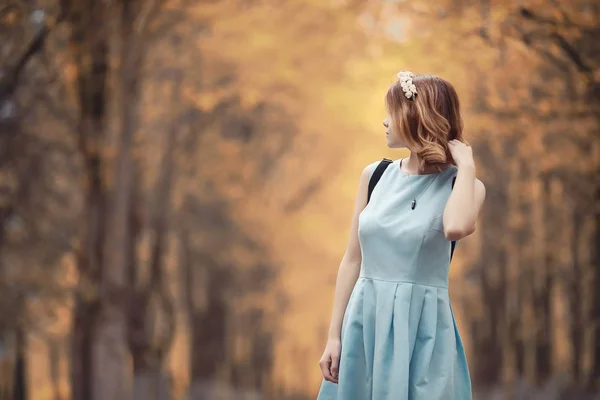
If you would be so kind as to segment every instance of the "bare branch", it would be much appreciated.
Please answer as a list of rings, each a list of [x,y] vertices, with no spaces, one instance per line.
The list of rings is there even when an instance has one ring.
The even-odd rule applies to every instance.
[[[539,28],[532,32],[528,33],[521,32],[521,40],[527,45],[543,56],[562,70],[565,70],[564,63],[558,60],[558,58],[542,48],[535,48],[533,41],[536,37],[540,39],[545,39],[555,43],[568,60],[576,67],[578,72],[584,74],[589,81],[594,82],[593,73],[594,69],[584,61],[584,57],[564,36],[559,34],[556,28],[563,26],[566,27],[577,27],[560,7],[558,7],[565,22],[560,22],[555,20],[543,17],[526,7],[520,7],[519,12],[520,16],[527,20],[535,23]],[[583,26],[578,28],[583,31]],[[514,24],[515,28],[519,24]]]
[[[579,71],[584,73],[589,74],[593,72],[591,67],[586,64],[583,60],[580,54],[574,49],[572,45],[568,43],[564,37],[554,32],[551,36],[567,56],[577,67]]]
[[[12,68],[6,73],[0,77],[0,99],[4,99],[13,94],[16,89],[21,74],[31,57],[43,48],[46,39],[54,27],[63,20],[65,14],[61,13],[54,23],[46,23],[38,29],[34,37],[29,44],[26,49]]]
[[[530,9],[523,6],[519,8],[519,12],[520,16],[526,19],[534,22],[538,24],[543,25],[549,26],[553,28],[562,27],[571,27],[575,26],[562,9],[558,10],[561,12],[564,21],[559,21],[541,16],[542,15],[537,14]]]

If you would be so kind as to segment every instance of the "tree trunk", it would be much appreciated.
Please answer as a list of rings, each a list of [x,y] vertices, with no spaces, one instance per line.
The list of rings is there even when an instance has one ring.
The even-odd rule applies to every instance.
[[[569,330],[572,349],[571,367],[574,383],[581,383],[582,373],[583,328],[582,289],[582,273],[579,252],[579,245],[580,245],[583,216],[575,206],[572,212],[572,235],[571,244],[572,272],[571,279],[568,285],[569,301],[569,306],[571,318]]]
[[[217,393],[216,383],[214,380],[210,380],[206,381],[198,379],[194,379],[190,384],[188,400],[206,400],[210,399],[217,398],[216,391]]]
[[[48,363],[49,379],[53,394],[53,400],[61,400],[60,387],[61,376],[60,371],[60,358],[61,348],[56,340],[51,339],[47,339],[48,351]]]
[[[481,369],[479,372],[479,382],[488,387],[495,385],[501,380],[502,364],[502,351],[500,340],[498,333],[499,323],[500,299],[496,297],[498,281],[494,281],[485,270],[485,266],[481,271],[482,277],[482,288],[485,307],[486,318],[482,321],[483,338],[480,342],[481,347],[479,351],[485,351],[486,356],[479,359],[479,364]]]
[[[186,302],[187,314],[191,333],[190,382],[189,400],[215,399],[213,392],[217,381],[217,367],[225,358],[227,305],[222,298],[220,286],[226,279],[219,273],[220,269],[209,260],[192,252],[191,244],[188,227],[182,226],[180,230],[180,242],[181,258],[180,265]],[[197,261],[199,266],[205,269],[203,276],[207,278],[202,284],[202,288],[197,288],[198,280],[194,280],[194,264],[193,260]],[[202,306],[198,305],[196,299],[196,290],[206,290],[204,297],[206,300]]]
[[[71,377],[71,386],[72,398],[75,400],[81,400],[92,399],[93,394],[91,377],[93,376],[92,347],[93,339],[93,334],[95,329],[97,310],[97,305],[93,305],[87,304],[78,296],[75,307],[72,332]]]
[[[134,373],[133,390],[133,400],[169,400],[171,397],[171,388],[170,381],[167,375],[159,366],[153,370],[150,368],[144,368],[140,371]]]
[[[16,329],[15,334],[16,344],[15,342],[16,352],[16,356],[14,373],[13,400],[28,400],[27,367],[27,334],[22,326],[18,325]]]
[[[552,376],[552,333],[552,295],[554,279],[553,254],[555,236],[552,221],[552,209],[553,201],[549,179],[544,177],[541,182],[539,197],[540,203],[534,206],[533,213],[534,219],[533,223],[536,252],[536,258],[535,263],[537,276],[535,280],[535,287],[534,294],[536,315],[538,322],[536,329],[536,346],[535,353],[536,379],[539,385],[543,383]]]
[[[191,349],[192,353],[191,368],[191,376],[192,382],[206,382],[217,379],[216,375],[218,366],[224,359],[225,352],[226,330],[226,318],[227,314],[226,305],[221,299],[212,298],[204,311],[199,311],[193,314],[190,319],[192,335]],[[218,288],[218,283],[212,282],[213,287]]]
[[[73,400],[93,400],[96,391],[92,381],[96,368],[93,350],[96,329],[100,322],[101,301],[99,283],[102,274],[105,225],[106,198],[103,175],[103,141],[105,136],[106,114],[106,83],[108,67],[108,42],[106,28],[107,3],[101,0],[72,1],[64,0],[63,5],[66,19],[71,29],[70,46],[76,67],[79,108],[78,128],[79,146],[86,173],[86,186],[85,220],[82,235],[83,239],[77,262],[79,277],[78,289],[75,294],[75,308],[73,318],[71,365],[71,391]]]
[[[492,387],[498,384],[502,379],[503,366],[505,361],[504,348],[506,337],[506,309],[507,267],[506,250],[503,242],[498,240],[499,232],[503,232],[507,229],[505,216],[499,213],[493,207],[483,207],[482,212],[482,219],[486,221],[486,225],[482,231],[481,248],[480,252],[486,256],[476,266],[478,273],[484,317],[480,320],[471,323],[471,328],[474,352],[477,356],[473,360],[473,379],[476,384],[485,387]],[[497,201],[500,208],[505,208],[506,202],[506,174],[501,173],[487,177],[490,188],[490,195]],[[504,159],[494,154],[489,142],[479,142],[477,152],[492,163],[499,162],[504,163]],[[490,171],[504,171],[500,166],[496,168],[492,165]]]
[[[125,304],[126,272],[130,266],[131,256],[134,252],[134,246],[131,222],[132,203],[134,194],[134,182],[135,166],[132,153],[138,120],[140,57],[140,51],[131,45],[135,37],[134,26],[136,20],[135,1],[122,1],[121,6],[120,36],[121,40],[120,90],[121,111],[120,120],[119,148],[115,169],[114,186],[111,192],[110,212],[108,216],[110,233],[107,237],[105,252],[106,258],[102,280],[104,305],[103,312],[103,322],[98,328],[95,356],[102,367],[96,371],[95,385],[98,389],[95,394],[95,400],[119,400],[127,398],[127,383],[128,371],[126,367],[128,355],[126,343],[127,332]]]
[[[593,216],[594,226],[594,231],[592,235],[592,242],[590,247],[591,255],[591,264],[593,271],[593,296],[592,319],[593,339],[593,359],[592,370],[590,376],[590,383],[596,389],[600,387],[600,182],[595,182],[596,185],[594,199],[594,212]],[[600,175],[600,169],[595,174],[596,181]]]
[[[527,272],[522,253],[523,245],[520,240],[523,236],[523,227],[519,225],[509,225],[507,231],[507,248],[509,276],[514,295],[509,297],[510,305],[508,312],[509,316],[509,335],[514,358],[514,378],[523,379],[525,375],[526,348],[524,339],[525,331],[523,321],[526,291],[528,291],[527,284],[524,279]],[[509,161],[508,192],[508,200],[507,209],[510,214],[518,216],[523,214],[523,207],[521,197],[521,175],[522,160],[516,158]]]
[[[12,361],[10,355],[8,351],[8,345],[6,336],[6,332],[2,328],[0,325],[0,400],[10,400],[11,389],[12,385],[12,368],[13,370]]]
[[[518,314],[513,315],[513,324],[511,332],[511,336],[513,343],[513,348],[515,360],[515,374],[518,379],[523,379],[525,376],[525,357],[526,359],[524,336],[524,330],[522,324],[522,317],[524,290],[524,285],[520,280],[517,284],[516,293],[517,300],[516,301],[516,307]]]
[[[105,232],[104,221],[104,193],[101,180],[99,166],[99,155],[94,153],[85,154],[88,165],[88,191],[86,209],[86,229],[84,245],[78,260],[79,278],[79,286],[75,294],[75,304],[72,327],[71,378],[71,390],[73,400],[88,400],[93,399],[93,391],[92,379],[94,372],[93,344],[96,328],[99,321],[101,302],[99,295],[98,281],[102,264],[102,250]]]
[[[134,399],[155,398],[154,394],[150,397],[144,397],[151,393],[156,393],[158,399],[171,391],[162,370],[165,357],[172,343],[174,335],[175,325],[173,301],[168,292],[163,272],[165,240],[168,228],[167,220],[169,209],[171,191],[174,182],[175,152],[178,135],[177,116],[179,109],[175,109],[171,132],[166,137],[167,141],[161,164],[161,171],[154,191],[156,196],[155,208],[150,225],[154,240],[150,260],[150,281],[143,286],[136,280],[139,274],[137,262],[132,259],[130,265],[131,269],[129,275],[130,287],[135,288],[135,307],[130,308],[128,339],[134,366]],[[180,96],[181,80],[179,77],[174,84],[172,100],[172,104],[177,104]],[[154,316],[160,315],[166,322],[167,332],[156,332],[156,322]]]

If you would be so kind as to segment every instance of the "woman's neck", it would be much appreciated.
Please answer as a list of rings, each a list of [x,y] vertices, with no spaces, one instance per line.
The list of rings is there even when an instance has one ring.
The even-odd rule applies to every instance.
[[[403,168],[406,172],[414,174],[428,174],[438,172],[435,168],[431,166],[426,166],[425,170],[420,170],[421,161],[417,154],[411,152],[409,157],[404,159],[403,163]]]

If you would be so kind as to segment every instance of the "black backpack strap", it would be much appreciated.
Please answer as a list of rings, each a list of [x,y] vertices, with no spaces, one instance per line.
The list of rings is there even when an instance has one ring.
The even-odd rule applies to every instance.
[[[384,157],[379,163],[371,176],[370,181],[369,179],[368,193],[367,204],[370,200],[370,198],[373,191],[378,182],[386,169],[393,161]]]
[[[452,260],[453,255],[456,245],[456,241],[452,241],[451,244],[451,255],[450,260]],[[456,177],[455,175],[452,180],[452,188],[453,188],[455,183]]]

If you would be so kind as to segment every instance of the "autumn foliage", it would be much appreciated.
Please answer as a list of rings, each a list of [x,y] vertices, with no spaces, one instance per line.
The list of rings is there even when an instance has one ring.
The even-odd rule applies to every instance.
[[[450,274],[453,305],[467,350],[475,392],[482,399],[495,394],[506,398],[583,399],[600,389],[600,4],[591,0],[470,1],[234,0],[4,0],[0,5],[0,399],[104,400],[123,399],[314,399],[320,379],[317,361],[325,343],[337,266],[344,250],[360,170],[380,157],[403,157],[384,148],[384,93],[400,69],[437,74],[453,82],[461,98],[468,141],[473,145],[478,177],[486,184],[487,198],[476,233],[459,244]]]

